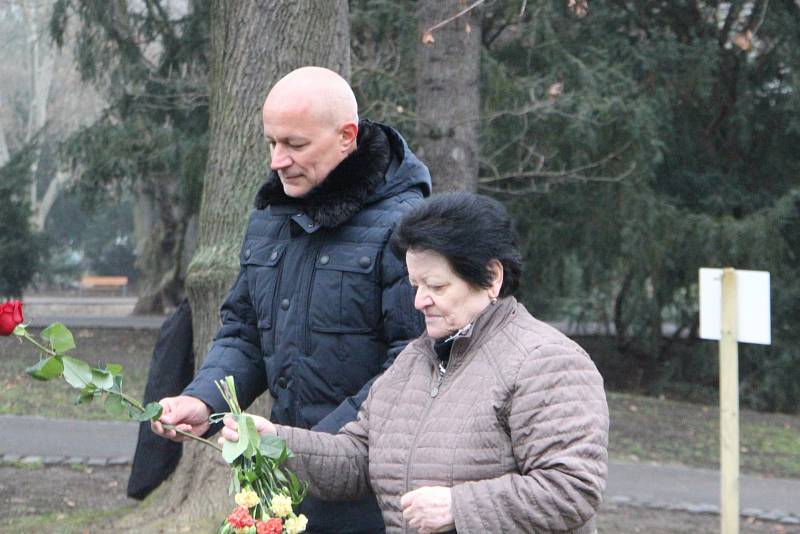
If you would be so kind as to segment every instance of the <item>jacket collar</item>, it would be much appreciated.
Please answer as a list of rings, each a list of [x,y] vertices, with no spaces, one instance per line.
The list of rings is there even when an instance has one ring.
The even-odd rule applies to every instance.
[[[359,124],[359,131],[356,150],[345,158],[321,183],[302,198],[298,199],[287,196],[276,172],[270,171],[268,178],[256,194],[255,203],[256,209],[263,209],[268,206],[286,204],[299,205],[318,226],[328,228],[337,227],[360,211],[368,199],[385,182],[385,174],[391,159],[391,150],[388,137],[378,125],[363,119]]]
[[[463,355],[468,352],[473,352],[492,336],[503,325],[516,309],[518,304],[514,296],[509,296],[498,300],[496,304],[490,304],[481,312],[473,322],[473,327],[454,341],[451,354],[451,359],[448,370],[460,364]],[[421,346],[434,364],[438,358],[433,348],[436,340],[425,333],[419,340]]]

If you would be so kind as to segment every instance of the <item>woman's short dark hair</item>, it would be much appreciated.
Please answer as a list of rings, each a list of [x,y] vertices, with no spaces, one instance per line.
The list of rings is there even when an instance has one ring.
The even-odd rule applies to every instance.
[[[519,285],[522,263],[513,223],[505,207],[499,202],[486,196],[469,193],[443,193],[432,196],[410,212],[402,219],[392,238],[391,248],[403,260],[408,250],[436,252],[446,258],[455,272],[473,287],[488,288],[492,280],[488,262],[496,258],[503,266],[503,281],[499,296],[503,297],[514,294]]]

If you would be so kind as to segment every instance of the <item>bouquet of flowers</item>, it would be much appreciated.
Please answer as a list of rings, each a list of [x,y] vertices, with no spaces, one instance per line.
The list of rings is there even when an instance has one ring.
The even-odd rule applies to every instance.
[[[251,417],[241,411],[236,394],[233,377],[228,376],[216,383],[231,412],[213,414],[209,421],[213,423],[230,414],[238,425],[239,438],[238,442],[227,442],[221,447],[208,440],[166,425],[182,435],[218,450],[232,469],[230,492],[234,497],[237,506],[218,529],[219,534],[297,534],[305,530],[307,522],[305,515],[296,515],[294,511],[306,494],[307,486],[282,464],[293,455],[280,437],[259,435]],[[0,336],[13,336],[36,347],[40,357],[37,363],[25,370],[34,379],[46,381],[63,376],[67,383],[78,390],[77,403],[88,403],[102,396],[105,410],[113,415],[125,414],[138,421],[154,421],[160,418],[162,411],[161,404],[154,402],[144,405],[123,392],[122,365],[110,363],[101,368],[92,367],[85,362],[68,354],[76,346],[72,334],[64,324],[56,323],[41,331],[41,342],[31,336],[23,322],[22,302],[15,300],[0,304]]]
[[[240,534],[295,534],[305,531],[307,520],[303,514],[295,515],[294,508],[299,505],[306,493],[307,486],[299,481],[294,473],[281,465],[292,455],[284,441],[276,436],[260,436],[251,417],[241,411],[236,395],[233,377],[227,375],[224,380],[217,381],[216,385],[229,407],[231,417],[237,422],[239,438],[237,442],[226,441],[222,450],[223,457],[232,467],[233,473],[229,492],[234,493],[237,506],[219,529],[219,534],[235,533]],[[210,417],[211,423],[220,421],[228,413],[217,413]]]

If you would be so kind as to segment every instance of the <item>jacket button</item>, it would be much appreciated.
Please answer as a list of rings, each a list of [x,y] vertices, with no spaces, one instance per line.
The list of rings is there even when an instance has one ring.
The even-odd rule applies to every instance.
[[[322,255],[320,259],[320,263],[323,265],[325,265],[329,263],[330,259],[328,255]]]
[[[282,388],[286,388],[288,384],[286,378],[282,376],[278,378],[277,383],[278,387]]]
[[[270,256],[270,260],[274,260],[278,257],[278,253],[277,251],[273,251]]]
[[[360,267],[365,268],[365,269],[369,267],[371,263],[370,257],[364,256],[360,258],[359,263]]]
[[[288,298],[286,298],[281,301],[280,305],[283,310],[287,310],[289,308],[290,304],[290,302]]]
[[[251,254],[251,248],[250,250],[249,248],[244,251],[244,258],[248,260]]]

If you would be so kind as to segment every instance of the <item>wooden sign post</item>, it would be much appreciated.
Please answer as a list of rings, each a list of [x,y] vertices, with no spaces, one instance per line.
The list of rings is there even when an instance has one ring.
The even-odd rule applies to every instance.
[[[738,534],[740,501],[739,492],[740,441],[739,420],[738,342],[771,344],[770,291],[769,273],[757,271],[738,271],[732,268],[718,269],[701,268],[699,273],[700,285],[700,338],[719,340],[720,446],[720,517],[722,534]]]
[[[719,347],[720,438],[720,481],[721,485],[720,504],[721,534],[739,534],[739,450],[739,408],[738,351],[737,332],[738,328],[736,271],[731,268],[725,268],[722,273],[721,294],[721,327]]]

